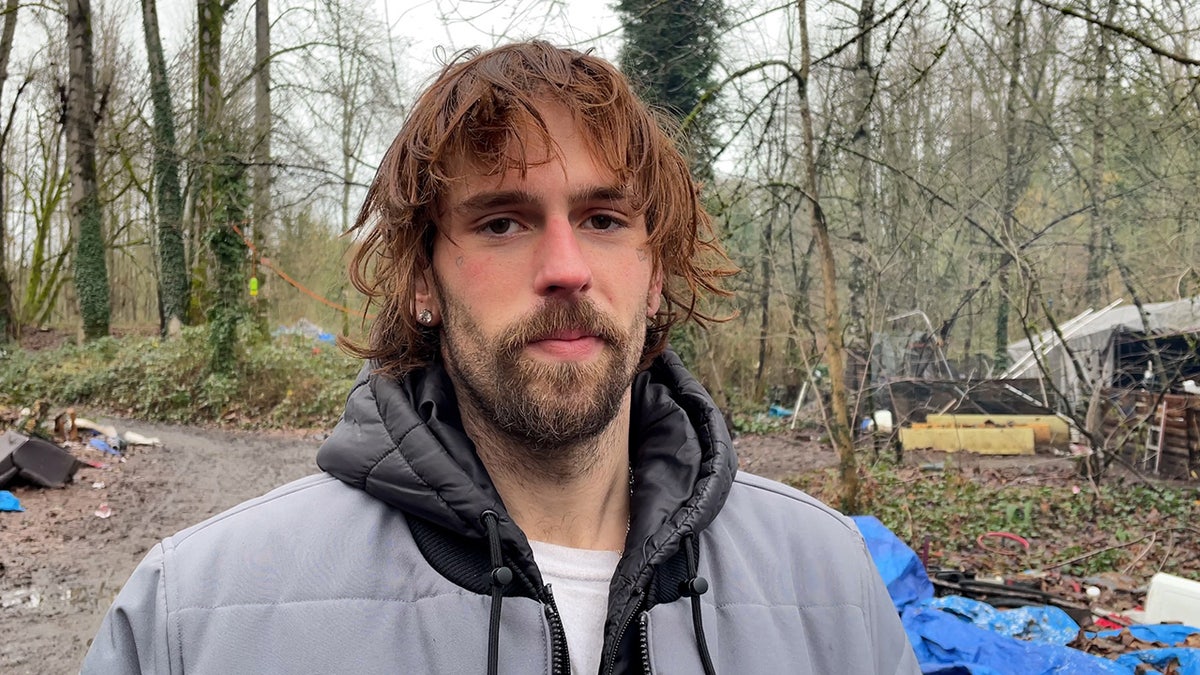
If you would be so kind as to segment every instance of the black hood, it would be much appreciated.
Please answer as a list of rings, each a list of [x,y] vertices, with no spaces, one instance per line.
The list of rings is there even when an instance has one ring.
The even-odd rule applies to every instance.
[[[444,528],[457,537],[483,542],[487,533],[480,515],[489,510],[498,514],[504,557],[517,567],[516,571],[540,586],[541,580],[524,534],[511,519],[462,426],[453,386],[443,366],[436,364],[397,381],[364,368],[348,398],[345,413],[318,453],[317,462],[323,470],[412,516]],[[702,531],[723,507],[736,471],[736,458],[724,420],[706,391],[689,373],[674,353],[667,351],[635,378],[632,388],[630,453],[633,473],[630,532],[610,590],[610,611],[624,615],[631,597],[649,585],[654,568],[679,552],[682,537]]]

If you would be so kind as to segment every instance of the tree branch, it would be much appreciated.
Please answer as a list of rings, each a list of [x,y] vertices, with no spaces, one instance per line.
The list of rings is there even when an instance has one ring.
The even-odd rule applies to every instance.
[[[1033,0],[1038,4],[1048,9],[1062,13],[1063,15],[1075,17],[1131,40],[1141,45],[1153,53],[1181,64],[1193,66],[1200,66],[1200,59],[1192,58],[1186,55],[1170,51],[1147,38],[1127,28],[1101,18],[1085,14],[1073,8],[1059,6],[1044,0]]]

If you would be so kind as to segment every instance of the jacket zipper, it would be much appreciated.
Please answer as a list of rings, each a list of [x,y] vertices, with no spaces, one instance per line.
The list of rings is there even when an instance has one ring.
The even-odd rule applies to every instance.
[[[544,595],[543,600],[545,611],[550,628],[552,656],[551,671],[554,675],[570,675],[570,668],[569,651],[564,628],[551,590],[549,585],[544,585],[542,590]]]
[[[639,620],[640,644],[640,649],[642,664],[642,671],[643,675],[652,675],[652,671],[650,661],[650,656],[648,634],[648,612],[640,612]]]
[[[605,670],[606,675],[613,675],[618,653],[626,632],[633,620],[639,613],[645,600],[645,594],[640,594],[631,614],[625,621],[620,628],[616,636]]]

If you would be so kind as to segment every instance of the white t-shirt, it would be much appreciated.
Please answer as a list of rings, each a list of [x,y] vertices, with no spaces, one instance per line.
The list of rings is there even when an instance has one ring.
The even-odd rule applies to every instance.
[[[607,611],[609,585],[620,558],[620,553],[612,551],[578,549],[541,542],[529,541],[545,583],[550,584],[563,625],[567,641],[573,675],[591,675],[598,672],[603,644],[603,632]]]

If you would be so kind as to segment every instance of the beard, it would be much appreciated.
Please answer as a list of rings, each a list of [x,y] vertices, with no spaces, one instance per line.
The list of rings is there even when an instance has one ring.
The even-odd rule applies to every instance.
[[[457,389],[467,396],[489,426],[540,460],[563,460],[561,448],[581,446],[600,435],[614,420],[637,369],[645,339],[646,320],[638,316],[625,328],[601,312],[588,298],[570,301],[553,298],[494,337],[486,336],[463,305],[444,295],[443,356]],[[581,329],[603,341],[600,357],[590,362],[545,361],[531,357],[525,351],[529,344],[560,331]]]

